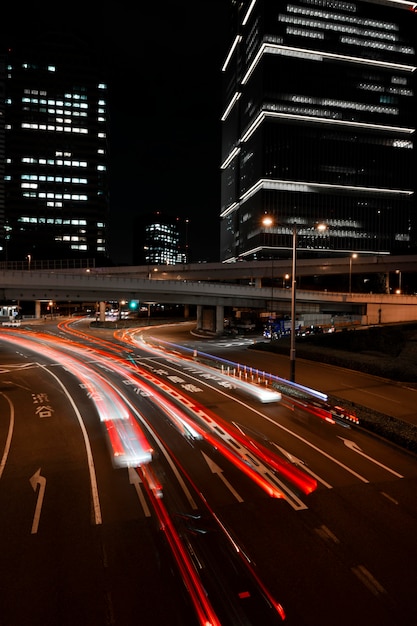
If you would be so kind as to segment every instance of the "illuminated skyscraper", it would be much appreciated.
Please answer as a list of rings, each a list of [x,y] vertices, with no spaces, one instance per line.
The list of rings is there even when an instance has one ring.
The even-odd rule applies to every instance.
[[[189,262],[188,257],[188,244],[187,237],[188,219],[182,221],[180,218],[165,214],[159,211],[156,211],[151,213],[140,215],[136,218],[135,223],[133,262],[135,264],[162,265],[169,265]]]
[[[1,243],[1,259],[7,261],[25,259],[29,254],[32,259],[105,259],[108,255],[107,235],[109,206],[107,164],[107,87],[89,50],[81,39],[68,35],[43,33],[39,40],[26,40],[9,49],[5,57],[4,73],[5,95],[4,122],[5,126],[4,233]]]
[[[231,261],[241,258],[287,257],[291,255],[292,235],[296,227],[298,255],[305,256],[347,255],[351,250],[363,254],[390,254],[415,253],[417,249],[416,162],[415,135],[417,109],[416,86],[416,44],[417,22],[416,3],[402,0],[293,0],[289,2],[273,0],[231,0],[230,44],[223,68],[224,75],[222,133],[221,261]],[[329,229],[322,235],[314,228],[318,222],[325,222]],[[271,218],[270,227],[261,222],[265,215]]]

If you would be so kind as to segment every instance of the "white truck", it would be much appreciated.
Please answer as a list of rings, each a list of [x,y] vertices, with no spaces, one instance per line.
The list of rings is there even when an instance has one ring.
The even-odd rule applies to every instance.
[[[21,321],[17,319],[10,319],[6,321],[4,321],[2,322],[2,326],[7,327],[20,327],[21,325]]]

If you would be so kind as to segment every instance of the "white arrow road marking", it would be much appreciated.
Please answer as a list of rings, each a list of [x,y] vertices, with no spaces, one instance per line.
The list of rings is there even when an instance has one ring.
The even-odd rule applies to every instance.
[[[397,472],[383,464],[378,461],[372,457],[364,453],[361,449],[356,443],[352,441],[339,436],[339,437],[347,447],[365,458],[377,465],[396,476],[399,478],[403,478],[403,476]]]
[[[33,489],[35,493],[39,484],[39,488],[35,512],[32,525],[31,534],[36,534],[38,530],[39,522],[43,501],[46,485],[46,478],[40,475],[41,468],[30,478],[30,482]]]
[[[287,457],[289,461],[297,466],[301,466],[302,470],[310,475],[326,487],[330,489],[333,487],[323,479],[322,479],[315,473],[307,467],[303,461],[294,455],[290,453],[283,448],[277,445],[276,443],[272,442],[275,447],[286,457]]]
[[[134,487],[136,491],[143,510],[146,517],[150,517],[151,513],[143,493],[140,485],[142,481],[140,477],[133,467],[129,467],[128,470],[129,477],[129,481]]]
[[[212,473],[217,474],[222,481],[225,485],[239,502],[243,502],[243,500],[236,490],[232,486],[223,475],[223,470],[215,463],[203,452],[202,453],[204,458]]]

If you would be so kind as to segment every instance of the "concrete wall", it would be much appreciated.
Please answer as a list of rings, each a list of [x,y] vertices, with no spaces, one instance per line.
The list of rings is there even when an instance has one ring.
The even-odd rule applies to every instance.
[[[366,315],[363,316],[362,324],[369,325],[384,323],[407,322],[416,321],[416,307],[403,304],[368,303]]]

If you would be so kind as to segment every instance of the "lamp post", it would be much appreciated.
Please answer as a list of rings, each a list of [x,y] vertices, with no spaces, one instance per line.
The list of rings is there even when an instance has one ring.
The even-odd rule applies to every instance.
[[[396,291],[396,295],[401,294],[402,290],[401,277],[401,270],[396,269],[396,274],[398,274],[398,287]]]
[[[349,263],[349,294],[353,293],[352,292],[352,265],[353,259],[357,258],[358,254],[354,253],[350,256]]]
[[[270,340],[272,343],[273,337],[273,327],[272,323],[273,307],[273,298],[274,294],[273,290],[274,280],[274,258],[272,253],[271,255],[271,319],[269,328],[270,330]],[[262,224],[267,228],[271,228],[273,226],[274,222],[273,218],[269,215],[265,215],[262,220]]]
[[[291,302],[291,324],[290,347],[290,381],[295,383],[295,363],[296,359],[295,340],[295,329],[296,307],[296,269],[297,247],[297,226],[294,222],[292,230],[292,279]]]
[[[291,299],[291,311],[290,362],[290,381],[295,383],[295,365],[296,361],[295,338],[296,305],[296,275],[297,253],[297,224],[295,221],[292,226],[292,276]],[[262,225],[268,228],[272,226],[274,222],[273,218],[267,215],[266,214],[262,220]],[[318,231],[323,232],[327,230],[328,226],[324,223],[316,223],[314,227]],[[272,337],[272,327],[271,329],[271,339]]]
[[[297,253],[297,224],[295,222],[292,228],[292,278],[291,301],[291,325],[290,348],[290,381],[295,383],[295,371],[296,359],[295,338],[296,306],[296,275]],[[323,233],[329,227],[324,223],[315,223],[315,229]]]

